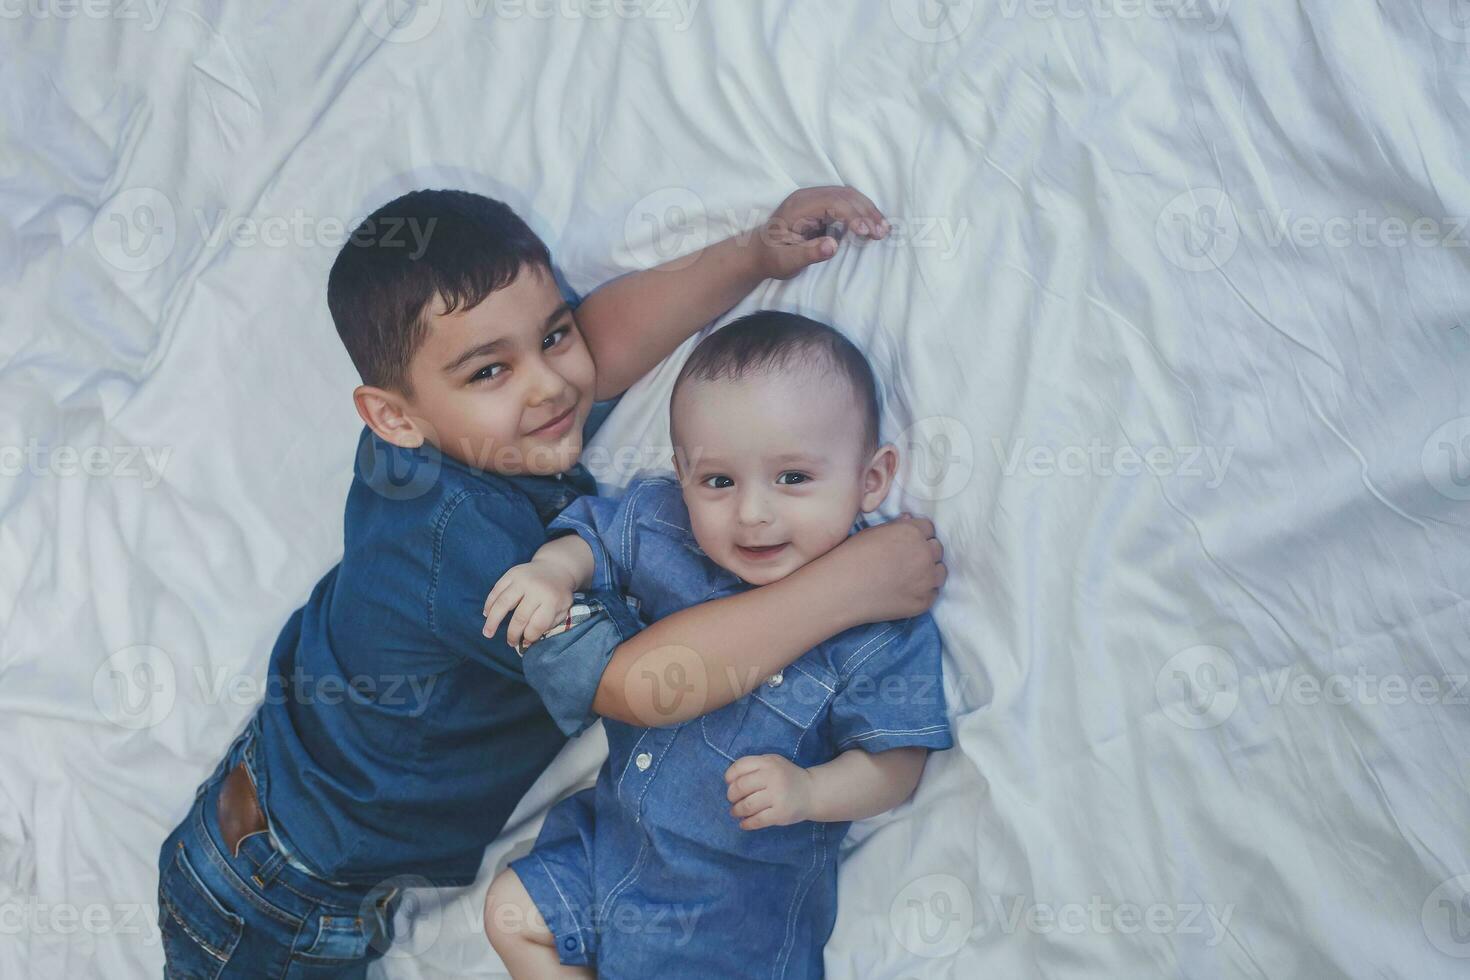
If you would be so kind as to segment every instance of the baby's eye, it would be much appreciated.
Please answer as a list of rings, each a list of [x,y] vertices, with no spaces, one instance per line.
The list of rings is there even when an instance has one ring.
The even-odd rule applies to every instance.
[[[721,489],[733,486],[733,481],[728,476],[716,474],[705,478],[700,482],[705,486],[714,489]]]
[[[470,379],[471,383],[490,380],[497,376],[505,369],[505,365],[501,363],[496,363],[486,366],[477,371]]]
[[[809,481],[810,477],[803,473],[795,471],[787,471],[780,474],[777,479],[777,484],[788,485],[795,485]]]
[[[569,328],[565,327],[559,327],[547,335],[543,340],[543,350],[548,350],[556,346],[569,332]]]

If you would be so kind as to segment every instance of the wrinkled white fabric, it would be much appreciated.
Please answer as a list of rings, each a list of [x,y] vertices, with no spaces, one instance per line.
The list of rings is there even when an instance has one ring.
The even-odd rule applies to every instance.
[[[853,829],[827,961],[832,977],[1454,977],[1470,962],[1469,738],[1470,574],[1470,180],[1470,26],[1452,0],[1241,2],[1222,0],[866,0],[842,4],[423,0],[394,33],[378,0],[333,5],[185,0],[72,6],[24,0],[0,18],[0,604],[0,976],[157,976],[155,849],[253,706],[275,632],[337,556],[357,423],[348,395],[356,377],[331,328],[323,286],[345,226],[397,193],[418,186],[464,187],[508,199],[543,234],[578,291],[747,226],[796,186],[845,181],[870,193],[896,224],[890,243],[844,248],[827,266],[761,288],[734,312],[775,305],[831,320],[865,346],[885,384],[884,431],[906,454],[904,479],[883,510],[929,513],[940,527],[952,578],[938,606],[958,748],[933,757],[914,801]],[[548,803],[591,778],[605,749],[599,730],[568,748],[490,851],[477,888],[415,896],[411,934],[375,973],[395,977],[495,976],[501,968],[480,932],[480,899],[491,874],[531,838]],[[629,393],[588,454],[608,490],[667,452],[666,398],[685,348]]]

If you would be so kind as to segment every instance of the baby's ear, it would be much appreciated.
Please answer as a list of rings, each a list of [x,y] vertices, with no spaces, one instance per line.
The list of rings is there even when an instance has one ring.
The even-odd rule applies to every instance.
[[[862,478],[863,495],[861,501],[861,508],[864,513],[870,513],[876,510],[886,498],[895,476],[898,463],[898,450],[892,443],[885,443],[876,450],[865,468]]]

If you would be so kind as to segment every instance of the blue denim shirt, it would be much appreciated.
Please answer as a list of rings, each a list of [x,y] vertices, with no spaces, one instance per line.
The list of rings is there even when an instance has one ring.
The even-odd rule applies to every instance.
[[[595,482],[581,465],[555,477],[502,476],[466,465],[427,445],[413,452],[396,447],[363,430],[344,516],[344,554],[285,625],[271,654],[267,693],[254,721],[253,775],[272,830],[290,855],[320,877],[351,884],[374,884],[398,874],[418,875],[443,886],[472,883],[488,845],[520,799],[570,736],[592,722],[590,707],[609,653],[639,625],[616,596],[603,603],[617,630],[598,660],[584,656],[541,663],[533,646],[523,659],[506,643],[504,624],[493,640],[482,636],[484,596],[508,567],[529,560],[546,538],[545,524],[579,494],[596,492]],[[611,406],[606,402],[594,410],[587,435]]]
[[[742,699],[687,723],[651,730],[605,719],[609,755],[594,789],[559,803],[531,854],[514,865],[555,929],[563,963],[586,963],[590,957],[619,977],[739,976],[820,977],[823,950],[835,920],[838,849],[849,824],[809,822],[744,832],[730,813],[723,773],[737,757],[777,752],[803,768],[829,761],[848,748],[877,752],[906,745],[942,749],[952,746],[942,685],[940,637],[930,616],[856,627],[820,644]],[[639,600],[649,622],[691,605],[750,587],[705,556],[694,538],[679,485],[672,477],[637,480],[621,499],[579,497],[550,526],[574,530],[593,548],[597,589],[624,589]],[[653,922],[690,924],[687,943],[679,943],[679,926],[654,934]]]

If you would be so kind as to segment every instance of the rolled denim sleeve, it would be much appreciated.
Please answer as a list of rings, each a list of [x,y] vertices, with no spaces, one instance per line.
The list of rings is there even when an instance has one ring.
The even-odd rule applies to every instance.
[[[851,662],[843,665],[843,677],[830,711],[833,741],[840,750],[856,748],[873,753],[900,747],[948,748],[953,745],[943,687],[941,638],[932,618],[927,615],[883,625],[873,641],[855,654]]]
[[[633,482],[620,498],[584,496],[573,501],[547,527],[551,536],[570,531],[577,534],[589,545],[594,557],[593,588],[608,590],[627,590],[638,557],[639,517],[652,501],[657,500],[659,488],[669,485],[668,478],[652,478]]]
[[[584,594],[583,601],[593,609],[593,616],[568,630],[539,639],[525,649],[523,668],[526,681],[537,691],[556,724],[568,736],[578,735],[597,720],[592,707],[603,674],[616,648],[642,628],[638,618],[620,594],[605,589]]]

